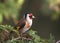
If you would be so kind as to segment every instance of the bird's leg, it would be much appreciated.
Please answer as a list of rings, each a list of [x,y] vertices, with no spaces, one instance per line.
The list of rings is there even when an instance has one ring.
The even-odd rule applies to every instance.
[[[22,32],[20,35],[21,39],[22,37]]]
[[[24,43],[24,42],[23,39],[24,41],[23,37],[23,33],[21,33],[20,38],[21,36],[22,43]]]

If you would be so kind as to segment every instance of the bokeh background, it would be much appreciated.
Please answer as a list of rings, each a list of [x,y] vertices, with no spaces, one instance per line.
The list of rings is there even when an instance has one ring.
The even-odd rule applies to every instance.
[[[60,0],[0,0],[0,25],[10,25],[15,26],[18,21],[22,18],[24,14],[28,12],[32,12],[33,14],[33,16],[34,14],[36,18],[34,19],[32,28],[30,29],[36,30],[40,36],[40,37],[45,38],[49,38],[50,33],[52,33],[54,36],[56,40],[60,40]]]

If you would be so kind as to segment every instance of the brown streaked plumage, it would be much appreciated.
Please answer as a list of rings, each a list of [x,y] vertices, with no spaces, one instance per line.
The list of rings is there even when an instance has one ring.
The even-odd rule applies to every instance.
[[[31,13],[27,14],[25,14],[23,19],[17,23],[17,26],[16,24],[15,29],[19,31],[20,33],[24,33],[28,30],[29,30],[32,25],[33,14]]]
[[[17,30],[19,30],[25,26],[25,19],[23,19],[17,23],[15,27],[16,31]],[[19,28],[20,29],[18,29],[18,28]]]

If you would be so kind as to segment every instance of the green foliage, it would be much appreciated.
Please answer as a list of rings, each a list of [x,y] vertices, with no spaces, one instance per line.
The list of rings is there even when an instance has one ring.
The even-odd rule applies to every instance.
[[[0,23],[3,21],[3,17],[6,17],[4,19],[5,19],[9,20],[10,18],[10,17],[14,19],[17,19],[18,13],[18,12],[21,8],[21,4],[22,5],[24,1],[22,0],[6,0],[6,2],[2,3],[1,1],[0,4]],[[4,15],[5,16],[3,16],[3,15]]]
[[[3,20],[3,17],[1,13],[0,15],[0,19],[1,17],[0,22],[1,24]]]
[[[51,33],[50,35],[50,39],[47,41],[50,43],[55,43],[55,39],[53,35]]]
[[[49,6],[52,12],[51,15],[51,19],[53,20],[57,20],[59,18],[60,14],[59,11],[60,13],[60,6],[59,8],[60,4],[60,0],[46,0],[49,2]]]
[[[10,26],[6,25],[0,25],[0,30],[7,31],[5,32],[12,31],[13,31],[17,34],[18,34],[20,33],[13,28],[13,27],[9,25]]]
[[[37,36],[37,32],[33,30],[29,30],[26,34],[29,34],[29,36],[32,36],[32,40],[22,39],[23,40],[19,39],[19,40],[15,38],[13,34],[13,36],[11,35],[9,35],[13,37],[11,38],[13,39],[9,39],[3,42],[8,43],[55,43],[54,35],[53,37],[50,33],[50,38],[48,39],[42,39],[38,34]],[[8,25],[0,25],[0,33],[2,33],[2,31],[4,31],[8,32],[10,29],[10,31],[14,31],[16,33],[20,33],[16,31],[12,26]],[[0,35],[1,37],[1,34]],[[0,41],[1,41],[1,40],[0,39]]]
[[[57,0],[46,0],[50,2],[48,3],[53,3],[51,4],[55,5],[57,4]]]

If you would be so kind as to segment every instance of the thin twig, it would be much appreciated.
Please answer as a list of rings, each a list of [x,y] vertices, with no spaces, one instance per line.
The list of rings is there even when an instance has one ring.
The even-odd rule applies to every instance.
[[[18,37],[13,39],[10,41],[21,39],[22,38],[26,40],[32,40],[32,39],[24,37],[19,37],[21,36]]]

